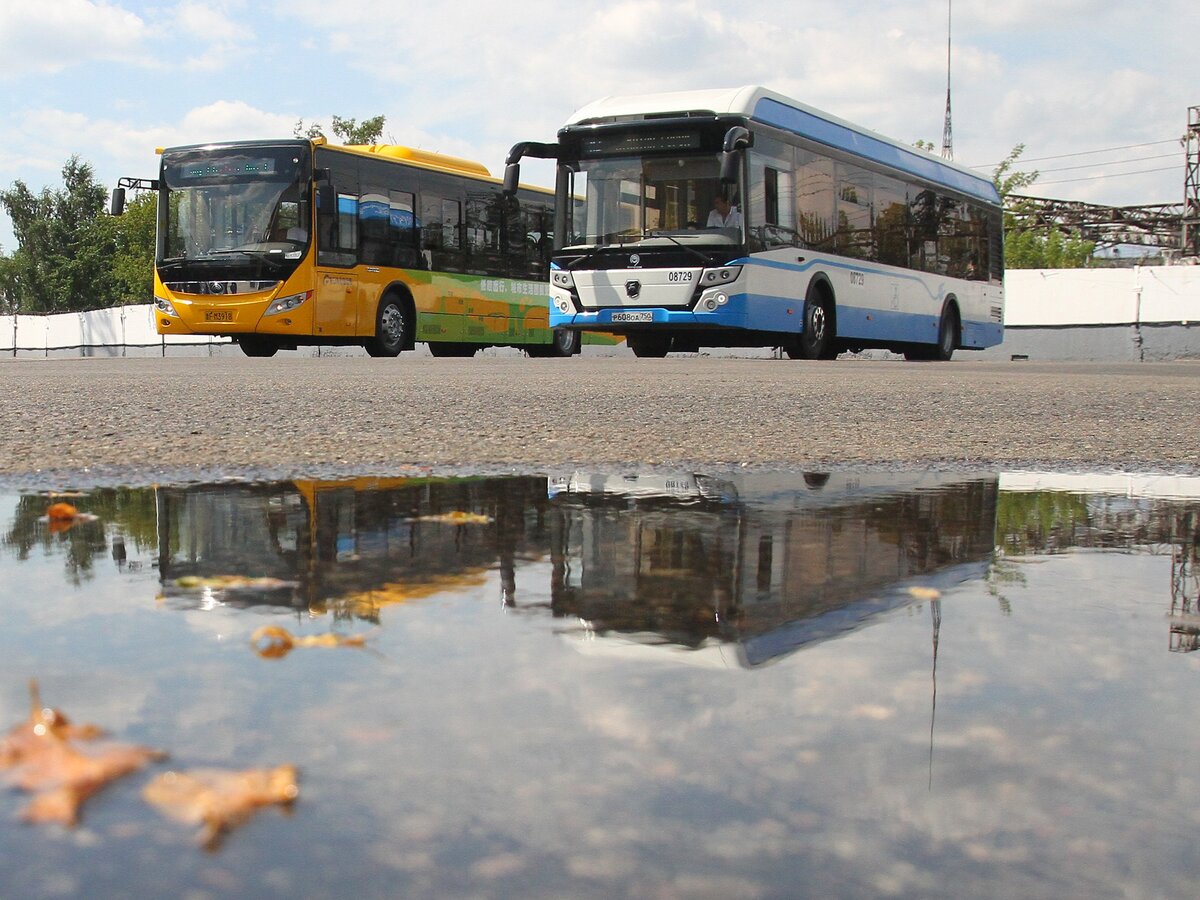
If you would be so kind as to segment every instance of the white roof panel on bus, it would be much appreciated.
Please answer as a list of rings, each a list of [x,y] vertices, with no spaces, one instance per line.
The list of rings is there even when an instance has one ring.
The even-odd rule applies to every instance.
[[[1001,200],[990,179],[966,167],[941,159],[760,86],[744,86],[736,88],[703,90],[604,97],[577,110],[566,122],[566,126],[601,123],[674,113],[709,112],[719,116],[743,116],[783,130],[794,132],[810,139],[996,204]]]

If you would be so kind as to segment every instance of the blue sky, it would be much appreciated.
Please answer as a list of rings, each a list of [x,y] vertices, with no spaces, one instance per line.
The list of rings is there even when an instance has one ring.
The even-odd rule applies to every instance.
[[[196,0],[145,2],[134,0],[0,0],[0,107],[8,134],[0,149],[0,186],[59,187],[62,165],[73,153],[92,164],[101,183],[111,186],[119,176],[154,176],[157,147],[216,140],[290,136],[298,119],[329,125],[332,114],[359,120],[385,114],[385,140],[478,160],[499,174],[507,149],[519,139],[550,139],[573,110],[605,94],[761,84],[907,143],[923,138],[940,146],[945,98],[947,0],[848,3],[823,0],[627,0],[623,2],[536,0],[418,3],[411,0]],[[1200,30],[1200,5],[1193,0],[1161,0],[1154,4],[1113,4],[1081,0],[953,0],[953,121],[955,160],[987,171],[1017,143],[1026,143],[1024,168],[1043,171],[1033,194],[1111,204],[1177,203],[1183,199],[1183,135],[1189,105],[1200,104],[1193,43]],[[9,253],[15,246],[8,220],[0,213],[0,248]],[[526,168],[525,180],[550,185],[549,169]]]

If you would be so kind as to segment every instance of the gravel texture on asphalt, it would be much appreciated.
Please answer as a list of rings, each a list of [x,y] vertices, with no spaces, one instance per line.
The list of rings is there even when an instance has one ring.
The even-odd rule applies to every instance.
[[[878,467],[1008,471],[1017,469],[1200,474],[1200,361],[1133,364],[1070,364],[972,361],[967,353],[947,364],[855,359],[822,362],[697,356],[644,360],[621,356],[536,361],[512,355],[453,360],[406,354],[397,359],[281,356],[274,358],[0,359],[0,481],[44,487],[389,474],[415,470],[446,474],[559,471],[565,468],[725,470],[749,466],[792,470]]]

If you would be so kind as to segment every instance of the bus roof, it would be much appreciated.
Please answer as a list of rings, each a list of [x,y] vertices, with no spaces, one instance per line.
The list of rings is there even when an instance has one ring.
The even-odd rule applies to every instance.
[[[333,151],[380,158],[420,168],[465,176],[495,184],[500,183],[483,164],[453,156],[401,145],[385,144],[332,144],[324,136],[313,139],[305,138],[229,141],[155,148],[158,154],[191,150],[215,150],[259,147],[306,146],[313,148],[321,147]],[[553,194],[552,188],[525,184],[520,184],[520,189],[545,194]]]
[[[999,194],[990,179],[968,168],[936,157],[760,86],[606,97],[582,107],[569,118],[565,126],[600,124],[655,116],[710,114],[716,116],[738,116],[802,136],[819,143],[994,204],[1000,204]]]

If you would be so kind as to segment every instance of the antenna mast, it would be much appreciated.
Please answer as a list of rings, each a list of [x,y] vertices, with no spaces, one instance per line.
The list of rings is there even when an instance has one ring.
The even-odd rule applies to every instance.
[[[942,159],[953,160],[953,144],[951,118],[951,24],[952,0],[948,0],[947,31],[947,81],[945,115],[941,152]]]

